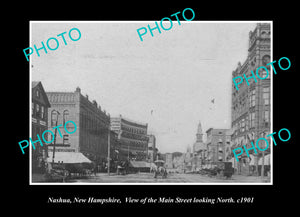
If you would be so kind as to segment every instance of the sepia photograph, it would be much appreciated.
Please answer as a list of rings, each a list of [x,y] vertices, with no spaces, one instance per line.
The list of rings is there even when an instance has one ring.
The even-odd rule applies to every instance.
[[[272,21],[194,21],[165,19],[161,21],[30,21],[30,47],[23,50],[25,61],[28,60],[30,75],[30,137],[29,142],[19,143],[21,153],[29,153],[29,185],[273,185],[273,141],[269,136],[273,131],[273,121],[272,86],[273,70],[269,63],[273,61],[272,48]],[[186,17],[190,19],[191,14],[186,11]]]

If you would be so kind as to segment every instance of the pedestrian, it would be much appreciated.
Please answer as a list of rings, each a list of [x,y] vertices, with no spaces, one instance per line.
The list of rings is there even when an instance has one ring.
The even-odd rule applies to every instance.
[[[95,165],[94,168],[93,172],[94,170],[94,176],[98,175],[97,174],[97,165]]]

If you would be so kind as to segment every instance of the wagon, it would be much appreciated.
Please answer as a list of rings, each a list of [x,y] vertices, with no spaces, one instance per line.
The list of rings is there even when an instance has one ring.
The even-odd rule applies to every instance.
[[[215,166],[217,173],[217,174],[219,177],[223,177],[230,178],[232,176],[233,172],[232,162],[213,162],[215,163],[211,163]]]

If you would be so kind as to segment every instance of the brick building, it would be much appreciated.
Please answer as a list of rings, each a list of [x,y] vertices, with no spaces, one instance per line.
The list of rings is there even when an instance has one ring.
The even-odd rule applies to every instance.
[[[101,164],[107,160],[108,142],[108,136],[110,120],[109,114],[102,110],[95,100],[91,102],[87,96],[89,95],[83,96],[79,87],[77,87],[75,92],[47,92],[51,107],[48,112],[49,130],[56,126],[56,120],[58,117],[58,124],[63,126],[59,128],[62,134],[62,139],[57,133],[55,148],[55,152],[79,152],[83,154],[92,161]],[[73,134],[68,134],[63,127],[68,120],[75,122],[77,129]],[[68,123],[67,128],[69,132],[74,132],[74,125]],[[49,152],[53,152],[53,143],[48,145]]]
[[[32,149],[32,172],[37,173],[44,172],[44,163],[42,163],[46,161],[48,154],[47,146],[42,139],[42,135],[44,131],[48,129],[48,109],[50,105],[48,98],[40,81],[32,81],[32,99],[31,112],[32,128],[32,132],[31,137],[33,142],[38,140],[37,133],[43,143],[43,146],[40,145],[39,142],[35,143],[35,149],[36,150]]]
[[[111,120],[111,130],[118,134],[118,138],[120,142],[120,147],[119,151],[121,155],[126,156],[131,160],[131,159],[138,160],[147,160],[148,139],[147,132],[148,124],[137,123],[137,122],[126,119],[120,115],[119,117],[112,117]]]
[[[230,130],[228,129],[216,129],[210,128],[206,131],[207,135],[207,139],[206,143],[207,147],[207,163],[222,161],[224,162],[229,160],[229,155],[231,155],[230,151],[231,143],[230,144],[231,139]]]
[[[270,131],[270,79],[271,73],[270,66],[265,65],[271,61],[270,57],[271,33],[270,24],[262,23],[258,23],[254,31],[249,31],[249,41],[248,56],[246,60],[242,65],[239,61],[237,68],[232,72],[232,78],[245,74],[248,79],[251,75],[252,77],[251,70],[256,75],[256,69],[261,66],[265,66],[269,72],[269,77],[263,80],[256,78],[257,82],[252,78],[248,80],[249,84],[248,86],[245,80],[240,86],[238,91],[232,81],[232,99],[231,114],[233,134],[232,139],[233,144],[232,149],[246,145],[247,148],[251,148],[251,140],[255,145],[255,141],[264,134],[268,134]],[[249,150],[250,158],[244,152],[239,161],[234,160],[234,167],[238,174],[252,174],[254,165],[257,167],[258,158],[261,157],[261,153],[255,155],[253,150]],[[265,77],[266,73],[265,69],[260,69],[259,72],[260,77]],[[264,152],[269,155],[269,149]]]

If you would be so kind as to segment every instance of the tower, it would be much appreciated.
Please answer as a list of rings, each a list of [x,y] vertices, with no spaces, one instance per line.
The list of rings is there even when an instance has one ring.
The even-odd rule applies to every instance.
[[[196,137],[196,143],[202,143],[203,141],[203,136],[201,122],[199,121],[197,132]]]

